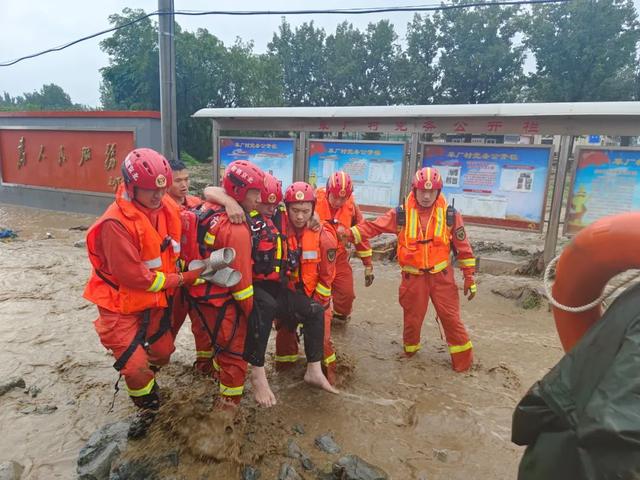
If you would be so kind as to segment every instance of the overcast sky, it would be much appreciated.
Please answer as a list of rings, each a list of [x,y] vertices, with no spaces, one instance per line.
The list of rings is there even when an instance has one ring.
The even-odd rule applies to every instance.
[[[148,12],[157,10],[158,0],[0,0],[0,63],[69,42],[78,38],[110,27],[108,16],[113,13],[120,13],[124,7],[141,8]],[[100,68],[108,64],[108,57],[99,49],[99,42],[108,36],[102,36],[70,47],[60,52],[54,52],[7,67],[0,67],[0,93],[6,91],[13,96],[39,89],[46,83],[56,83],[69,93],[74,102],[99,107]],[[296,2],[281,0],[175,0],[175,10],[269,10],[363,7],[435,4],[435,0],[414,1],[380,0],[304,0]],[[232,17],[228,16],[200,16],[196,17],[178,16],[177,21],[183,29],[192,31],[200,27],[206,28],[228,45],[237,37],[255,42],[255,51],[263,53],[281,21],[279,16]],[[287,19],[293,26],[312,20],[328,32],[334,32],[337,24],[346,19],[362,30],[370,22],[376,22],[384,18],[391,19],[400,37],[404,37],[407,23],[411,20],[413,13],[357,15],[348,18],[340,15],[292,16]],[[640,5],[640,0],[634,0],[637,9]]]

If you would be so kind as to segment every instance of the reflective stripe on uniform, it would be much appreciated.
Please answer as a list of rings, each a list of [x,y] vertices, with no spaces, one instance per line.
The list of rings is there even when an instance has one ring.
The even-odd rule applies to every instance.
[[[316,287],[315,291],[321,295],[327,297],[331,296],[331,289],[322,284],[323,283],[318,282],[316,286]]]
[[[199,277],[194,281],[193,286],[195,286],[200,285],[206,283],[206,280],[203,279]]]
[[[434,230],[434,237],[441,237],[444,229],[444,210],[441,208],[436,208],[436,224]]]
[[[150,269],[159,268],[162,266],[162,262],[161,257],[157,257],[152,259],[144,261],[143,263]]]
[[[240,301],[245,300],[250,297],[253,296],[254,292],[253,285],[249,285],[249,286],[242,290],[236,292],[232,292],[232,296],[236,301]]]
[[[216,361],[214,357],[212,360],[212,366],[215,371],[218,372],[221,370],[219,365]]]
[[[469,258],[465,259],[458,259],[458,263],[460,267],[475,267],[476,265],[476,259],[474,258]]]
[[[351,227],[351,229],[354,239],[354,243],[357,244],[361,243],[362,241],[361,232],[360,234],[358,227],[356,226]]]
[[[424,272],[419,269],[412,266],[404,265],[406,266],[402,266],[401,269],[404,273],[405,272],[416,275],[422,275]]]
[[[158,292],[164,287],[166,280],[165,274],[162,272],[155,272],[155,278],[151,285],[147,290],[149,292]]]
[[[333,353],[325,358],[324,358],[323,362],[325,366],[327,366],[332,363],[336,361],[336,355],[337,354]]]
[[[471,341],[469,341],[463,345],[459,346],[449,346],[449,350],[450,354],[460,353],[468,350],[472,349],[473,346]]]
[[[210,233],[211,232],[206,232],[204,238],[204,243],[210,246],[213,246],[215,242],[216,236]]]
[[[209,358],[213,358],[213,351],[196,351],[196,356],[198,359],[203,358],[207,359]]]
[[[413,353],[416,352],[422,348],[420,344],[416,345],[404,345],[404,348],[405,352],[409,353]]]
[[[155,384],[155,380],[156,379],[152,378],[147,385],[140,389],[132,389],[127,386],[127,391],[129,395],[130,396],[135,397],[139,397],[144,396],[150,394]]]
[[[171,239],[171,243],[172,245],[173,251],[175,254],[179,254],[181,250],[181,248],[180,243],[175,241],[176,240]]]
[[[282,259],[282,240],[280,236],[278,234],[276,241],[276,257],[277,261]],[[275,267],[275,272],[279,273],[280,271],[280,263],[278,263]]]
[[[309,260],[317,259],[318,257],[318,252],[315,250],[309,250],[305,251],[302,251],[302,259]]]
[[[418,224],[419,222],[417,209],[409,209],[409,223],[407,231],[408,231],[409,238],[417,238],[418,232]]]
[[[477,293],[477,286],[475,283],[473,284],[469,287],[470,292],[473,293]]]
[[[433,266],[431,270],[430,269],[430,273],[437,273],[445,269],[448,265],[448,260],[445,260]]]
[[[299,356],[298,354],[294,354],[292,355],[275,355],[274,358],[276,362],[289,363],[294,363],[298,361]]]
[[[360,258],[364,258],[372,256],[372,249],[366,249],[368,250],[357,251],[356,249],[356,255]]]
[[[226,396],[238,396],[243,394],[244,386],[244,385],[236,387],[230,387],[220,383],[219,386],[220,390],[220,394]]]

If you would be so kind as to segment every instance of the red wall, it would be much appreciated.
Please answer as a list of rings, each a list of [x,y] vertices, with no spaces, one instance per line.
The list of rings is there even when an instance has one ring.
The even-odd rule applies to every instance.
[[[134,131],[91,131],[23,129],[16,130],[0,129],[0,157],[2,169],[2,182],[7,183],[96,192],[114,192],[113,181],[120,176],[120,164],[125,155],[135,147]],[[107,170],[111,165],[105,165],[107,145],[115,145],[115,165]],[[19,146],[21,138],[24,138],[25,163],[19,167]],[[89,147],[92,157],[81,165],[81,153],[83,147]],[[60,163],[60,150],[62,146],[66,160]],[[39,158],[43,146],[44,157]]]

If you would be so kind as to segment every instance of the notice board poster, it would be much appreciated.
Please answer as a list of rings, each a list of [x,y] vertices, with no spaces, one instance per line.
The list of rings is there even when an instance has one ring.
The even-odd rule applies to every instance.
[[[617,148],[613,149],[596,147],[582,147],[577,150],[576,158],[567,206],[564,232],[569,235],[574,234],[601,217],[627,212],[640,210],[640,148]]]
[[[514,146],[455,144],[423,144],[422,166],[434,167],[440,172],[444,183],[443,191],[450,204],[455,201],[455,206],[463,215],[466,223],[494,226],[511,229],[535,231],[542,231],[549,170],[552,152],[550,146]]]
[[[351,176],[354,184],[354,195],[357,203],[365,210],[376,212],[380,212],[399,204],[403,162],[405,151],[405,144],[400,142],[358,142],[309,140],[308,177],[309,183],[316,187],[323,187],[333,172],[343,170]]]
[[[282,181],[284,191],[293,181],[293,170],[295,146],[295,139],[267,138],[225,137],[220,137],[220,163],[220,182],[227,164],[237,160],[248,160],[255,164],[264,171],[273,175]]]

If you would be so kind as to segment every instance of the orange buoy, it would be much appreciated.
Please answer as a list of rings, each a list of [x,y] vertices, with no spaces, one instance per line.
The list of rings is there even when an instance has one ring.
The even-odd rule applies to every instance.
[[[568,246],[562,251],[557,264],[555,282],[552,289],[553,297],[557,303],[570,307],[578,307],[591,303],[601,296],[608,281],[614,276],[627,270],[640,268],[640,213],[634,212],[605,217],[588,226],[577,234]],[[566,353],[581,339],[584,334],[602,315],[602,307],[600,302],[594,307],[582,312],[572,312],[553,306],[553,313],[557,330],[563,347]]]

